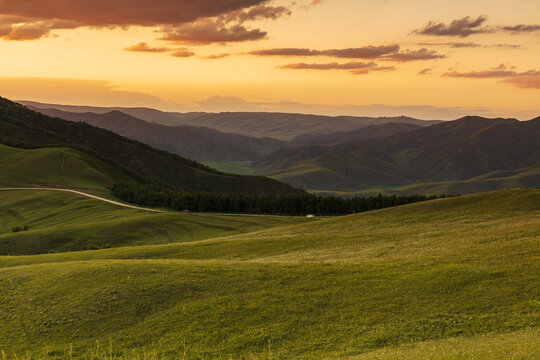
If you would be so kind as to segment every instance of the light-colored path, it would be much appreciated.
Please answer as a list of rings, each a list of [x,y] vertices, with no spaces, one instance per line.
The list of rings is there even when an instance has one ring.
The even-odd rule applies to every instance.
[[[140,207],[126,204],[111,200],[100,197],[75,190],[69,189],[60,188],[44,187],[19,187],[17,188],[0,188],[0,191],[25,190],[38,190],[57,191],[66,192],[76,194],[82,196],[99,200],[105,202],[124,207],[134,209],[160,213],[164,211],[153,209]]]

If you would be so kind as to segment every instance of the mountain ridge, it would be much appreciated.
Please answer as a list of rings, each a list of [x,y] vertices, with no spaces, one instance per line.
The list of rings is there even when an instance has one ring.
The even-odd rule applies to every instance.
[[[212,192],[254,194],[298,194],[303,192],[289,185],[259,176],[243,176],[223,173],[191,160],[160,150],[155,149],[145,144],[121,136],[112,132],[85,124],[50,117],[33,111],[19,104],[0,98],[0,143],[18,148],[71,147],[97,157],[115,166],[141,182],[152,183],[185,192]]]

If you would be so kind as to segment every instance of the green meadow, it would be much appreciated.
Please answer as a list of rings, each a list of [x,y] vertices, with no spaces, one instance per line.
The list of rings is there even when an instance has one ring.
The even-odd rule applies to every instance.
[[[284,221],[283,226],[256,225],[242,234],[220,230],[197,238],[184,238],[172,219],[193,216],[190,220],[232,223],[237,217],[190,214],[154,214],[95,203],[89,199],[72,199],[58,206],[75,206],[68,213],[39,220],[39,211],[22,210],[12,215],[9,226],[2,223],[1,243],[9,238],[10,223],[29,224],[28,232],[52,232],[93,223],[96,229],[108,221],[123,224],[103,230],[103,234],[122,234],[137,237],[139,242],[120,241],[121,247],[35,255],[0,256],[0,357],[32,359],[480,359],[535,359],[540,353],[540,190],[509,190],[432,201],[337,218],[321,219],[305,223],[306,219],[247,217],[243,221]],[[12,198],[12,205],[3,208],[1,218],[25,205]],[[37,191],[26,195],[53,204],[52,195]],[[135,224],[147,222],[148,226],[137,228]],[[159,235],[160,241],[147,240]],[[42,241],[35,237],[34,247]]]
[[[255,231],[267,228],[302,223],[310,220],[301,217],[251,216],[183,213],[165,211],[160,213],[125,208],[98,200],[67,193],[35,189],[37,190],[18,190],[0,191],[0,255],[20,255],[85,250],[112,247],[187,242]],[[27,231],[12,232],[14,227],[24,228],[28,227]]]

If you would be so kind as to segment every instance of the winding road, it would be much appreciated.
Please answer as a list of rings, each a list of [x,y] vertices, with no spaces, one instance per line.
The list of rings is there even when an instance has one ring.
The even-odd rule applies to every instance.
[[[163,211],[159,210],[141,207],[136,206],[122,203],[97,196],[86,193],[79,191],[70,189],[47,187],[18,187],[16,188],[0,188],[0,191],[26,190],[39,190],[56,191],[72,193],[78,195],[90,198],[99,200],[105,202],[123,207],[128,208],[159,213],[163,213]]]

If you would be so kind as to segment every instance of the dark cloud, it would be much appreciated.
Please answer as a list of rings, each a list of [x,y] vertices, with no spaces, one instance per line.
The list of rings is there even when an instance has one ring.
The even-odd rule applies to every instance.
[[[414,34],[434,36],[448,36],[467,37],[473,34],[492,32],[492,29],[482,26],[487,19],[487,17],[483,15],[475,19],[468,16],[460,19],[453,20],[450,24],[430,22],[421,28],[413,31]]]
[[[7,40],[34,40],[49,36],[52,30],[83,27],[116,27],[143,26],[160,27],[164,33],[163,39],[167,40],[192,43],[232,42],[263,39],[267,33],[259,29],[250,29],[244,25],[245,22],[262,19],[276,19],[290,14],[290,10],[282,6],[269,6],[267,0],[125,0],[0,0],[0,36]]]
[[[278,68],[285,69],[297,69],[320,70],[347,70],[354,74],[360,75],[361,74],[367,74],[371,71],[386,71],[395,70],[395,67],[391,66],[379,66],[373,62],[363,63],[365,62],[355,62],[341,63],[333,62],[331,63],[297,63],[278,66]]]
[[[222,15],[221,19],[226,22],[233,22],[242,23],[248,21],[252,21],[262,19],[268,19],[275,20],[283,16],[291,15],[291,12],[288,8],[281,6],[276,7],[264,5],[256,5],[246,10],[242,10],[234,11]]]
[[[406,62],[424,60],[439,59],[447,57],[442,54],[438,54],[436,51],[423,48],[419,50],[408,50],[401,52],[385,56],[380,59],[384,60],[400,62]]]
[[[184,58],[192,57],[196,54],[190,50],[186,48],[176,49],[172,54],[171,52],[171,56],[175,57]]]
[[[126,48],[124,50],[128,51],[137,52],[166,52],[170,51],[170,49],[165,47],[152,47],[148,45],[148,44],[144,42],[141,42],[137,44]]]
[[[524,33],[531,32],[540,31],[540,25],[531,25],[519,24],[521,25],[509,26],[505,26],[501,29],[512,32],[514,34]]]
[[[425,68],[418,72],[419,75],[427,75],[432,73],[432,69],[430,68]]]
[[[259,40],[266,37],[267,33],[258,29],[249,29],[242,25],[234,25],[229,27],[217,21],[210,19],[206,20],[180,25],[174,29],[168,30],[164,36],[160,40],[173,41],[182,43],[199,44],[221,43],[234,42],[239,42],[251,40]]]
[[[267,33],[259,29],[250,29],[244,25],[245,22],[263,19],[273,20],[291,14],[290,10],[282,6],[274,7],[263,4],[261,5],[256,5],[244,10],[238,10],[229,12],[213,18],[204,18],[193,22],[177,25],[171,28],[163,28],[162,30],[165,34],[160,40],[174,41],[184,43],[201,44],[237,42],[259,40],[265,38]]]
[[[8,16],[15,16],[36,21],[48,21],[59,20],[70,21],[79,26],[119,26],[123,27],[132,25],[149,26],[155,26],[163,24],[180,24],[194,21],[200,18],[218,16],[233,11],[244,9],[249,7],[263,4],[267,0],[199,0],[195,1],[191,0],[15,0],[0,0],[0,14]]]
[[[513,68],[509,68],[504,64],[499,65],[499,66],[489,70],[481,71],[475,71],[463,73],[454,71],[443,74],[444,77],[474,78],[479,79],[487,79],[494,78],[503,79],[503,81],[514,85],[521,88],[533,88],[540,89],[540,71],[535,70],[531,70],[524,72],[516,72]]]

